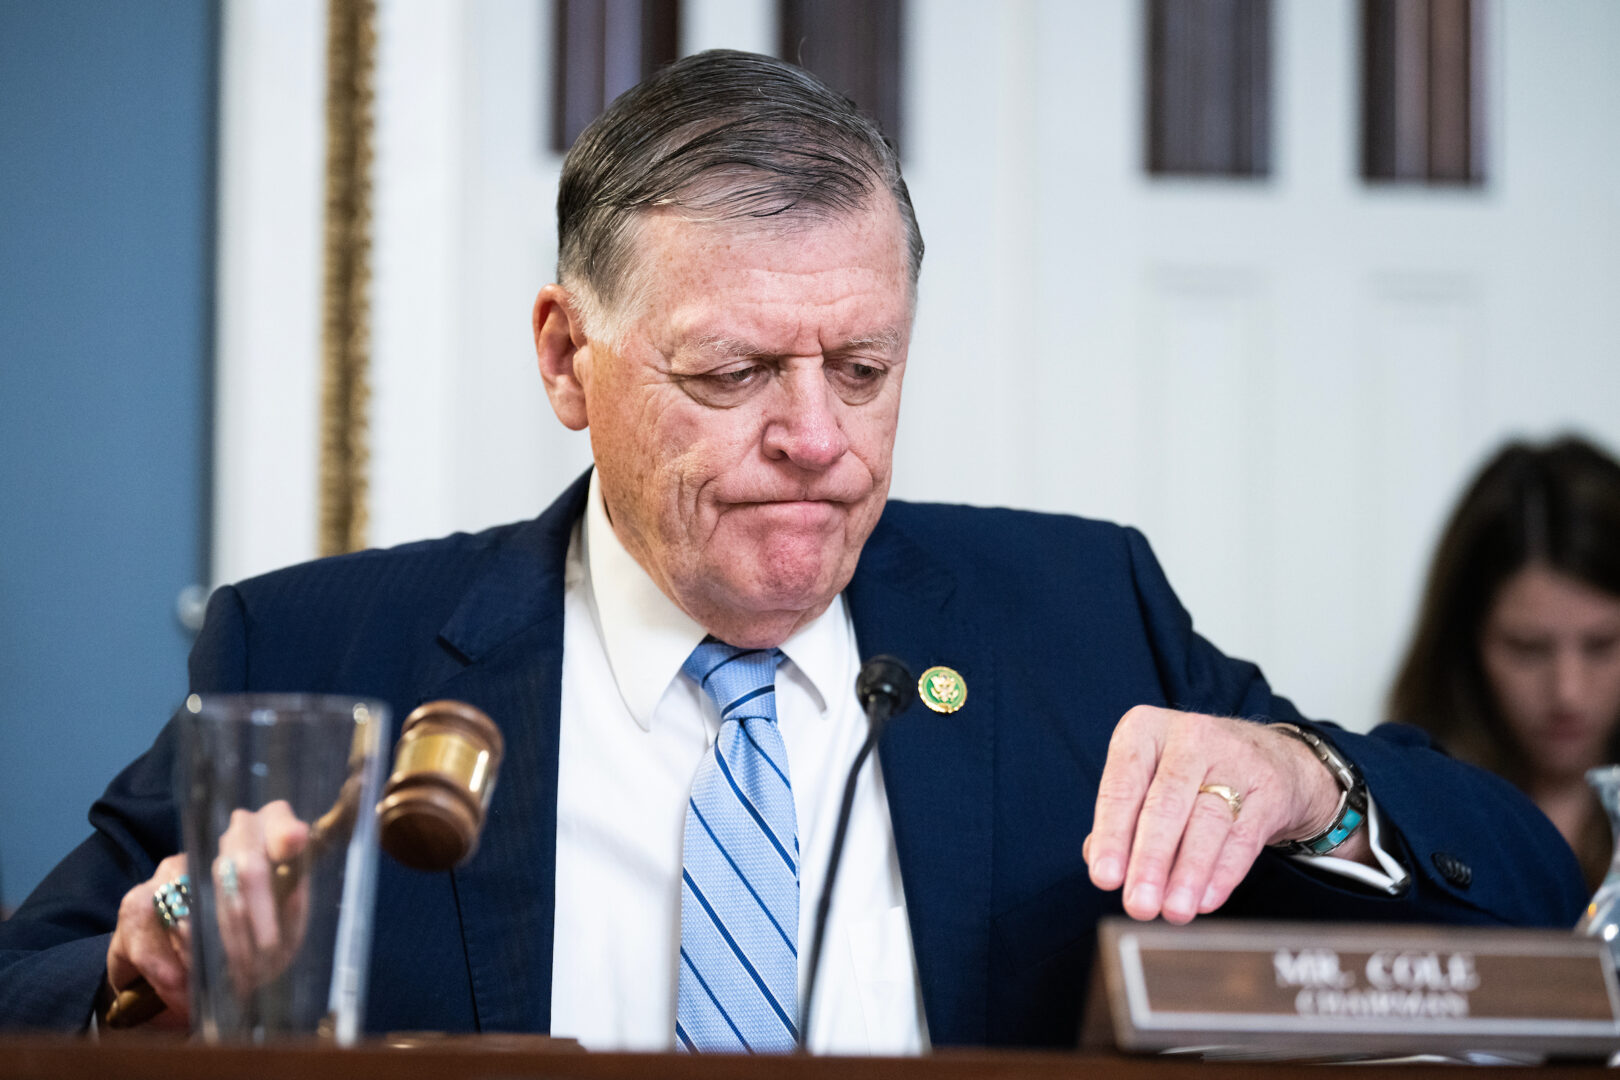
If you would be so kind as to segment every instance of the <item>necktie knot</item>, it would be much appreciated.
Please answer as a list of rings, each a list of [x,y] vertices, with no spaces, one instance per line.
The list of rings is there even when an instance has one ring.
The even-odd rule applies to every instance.
[[[779,648],[750,649],[733,646],[709,637],[696,647],[681,669],[697,683],[718,707],[722,726],[729,720],[755,719],[776,720],[775,697],[775,671],[784,656]]]

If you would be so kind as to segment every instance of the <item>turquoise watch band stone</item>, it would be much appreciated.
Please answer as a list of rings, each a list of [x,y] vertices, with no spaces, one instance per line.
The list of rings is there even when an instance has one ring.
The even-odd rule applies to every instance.
[[[1307,745],[1340,786],[1341,794],[1334,816],[1325,829],[1313,836],[1279,843],[1275,847],[1288,853],[1321,856],[1329,855],[1352,836],[1366,821],[1367,794],[1365,785],[1353,767],[1324,739],[1291,723],[1279,722],[1271,726]]]
[[[1301,841],[1301,846],[1311,853],[1317,855],[1327,855],[1344,843],[1365,821],[1364,813],[1347,804],[1337,822],[1329,830],[1310,841]]]

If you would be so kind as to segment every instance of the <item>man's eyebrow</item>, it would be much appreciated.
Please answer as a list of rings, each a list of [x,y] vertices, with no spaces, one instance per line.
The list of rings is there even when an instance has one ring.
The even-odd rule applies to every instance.
[[[872,349],[885,352],[898,351],[904,336],[901,330],[894,328],[890,328],[874,334],[848,339],[835,346],[828,352],[846,352]]]
[[[739,339],[723,335],[703,335],[690,340],[685,345],[685,349],[702,354],[706,357],[726,359],[771,355],[771,351],[755,344]]]
[[[721,334],[697,336],[686,343],[684,349],[701,354],[707,357],[724,359],[754,357],[769,358],[782,355],[774,350],[755,343]],[[843,340],[825,351],[835,354],[872,349],[888,352],[897,351],[905,335],[898,329],[890,328],[878,332]]]

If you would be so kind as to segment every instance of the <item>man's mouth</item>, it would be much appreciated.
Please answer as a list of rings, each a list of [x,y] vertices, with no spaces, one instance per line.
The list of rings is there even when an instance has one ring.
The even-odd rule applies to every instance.
[[[734,503],[730,509],[767,522],[777,527],[822,527],[843,512],[846,507],[844,503],[832,500],[798,499],[784,499]]]

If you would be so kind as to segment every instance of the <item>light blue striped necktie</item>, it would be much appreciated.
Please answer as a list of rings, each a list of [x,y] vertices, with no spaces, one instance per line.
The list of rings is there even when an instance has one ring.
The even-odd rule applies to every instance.
[[[682,1049],[701,1052],[765,1052],[794,1050],[798,1039],[797,978],[797,934],[799,919],[799,860],[795,813],[785,747],[777,725],[774,685],[780,650],[745,650],[708,638],[691,653],[682,670],[702,687],[720,709],[721,727],[716,742],[698,767],[687,811],[682,888],[682,924],[676,1035]]]

